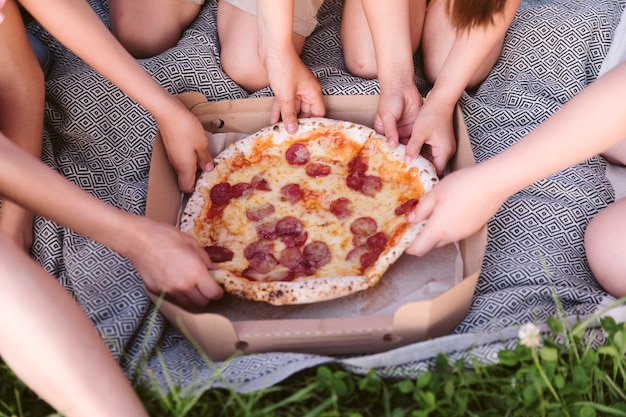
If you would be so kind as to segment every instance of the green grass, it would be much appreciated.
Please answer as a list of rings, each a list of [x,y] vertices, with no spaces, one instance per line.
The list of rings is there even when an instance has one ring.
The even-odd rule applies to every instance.
[[[595,318],[569,326],[562,317],[548,319],[549,335],[543,336],[538,346],[528,347],[520,340],[514,348],[500,351],[498,364],[473,363],[469,367],[464,358],[453,363],[444,354],[438,355],[434,366],[416,379],[382,379],[373,370],[363,376],[349,373],[338,365],[324,365],[303,371],[275,386],[259,391],[243,394],[227,389],[211,389],[199,395],[183,395],[175,386],[167,395],[150,386],[137,387],[137,391],[152,416],[193,417],[222,416],[226,417],[307,416],[391,417],[412,416],[578,416],[582,417],[605,416],[626,416],[626,323],[617,323],[610,317],[600,318],[601,328],[589,329]],[[35,417],[55,415],[53,410],[43,403],[16,378],[6,365],[1,364],[0,372],[0,416]],[[604,342],[599,346],[590,346],[592,332],[602,332]]]

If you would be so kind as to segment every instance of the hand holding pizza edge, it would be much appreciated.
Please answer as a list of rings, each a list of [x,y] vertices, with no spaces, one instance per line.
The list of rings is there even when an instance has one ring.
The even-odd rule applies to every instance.
[[[326,111],[323,99],[321,85],[316,77],[302,61],[294,50],[289,53],[275,54],[268,52],[265,61],[270,86],[274,93],[275,97],[270,117],[270,124],[277,123],[281,118],[287,131],[292,134],[296,132],[298,128],[297,117],[321,117],[325,115]]]
[[[132,226],[135,231],[135,239],[126,254],[142,278],[147,289],[157,296],[164,293],[168,298],[172,298],[178,304],[184,307],[195,306],[204,306],[211,300],[220,298],[224,292],[210,274],[210,270],[215,268],[208,255],[198,244],[194,238],[167,224],[156,222],[146,218],[135,218]]]
[[[440,247],[450,243],[459,241],[478,231],[497,211],[507,198],[506,193],[499,192],[497,186],[489,187],[489,177],[483,177],[483,171],[478,165],[452,172],[439,181],[420,201],[408,218],[411,223],[425,222],[423,229],[406,251],[410,255],[423,256],[436,247]]]
[[[432,154],[432,162],[439,176],[443,175],[446,167],[449,160],[456,151],[456,140],[453,125],[453,117],[454,107],[447,109],[440,106],[427,99],[421,108],[413,127],[411,137],[406,146],[406,159],[408,161],[418,156],[425,144],[429,144]]]
[[[165,117],[157,118],[157,122],[169,161],[177,173],[179,189],[184,192],[192,192],[194,188],[198,170],[210,170],[214,167],[212,158],[209,152],[207,137],[204,128],[198,119],[180,103],[179,107],[170,112],[164,112]]]
[[[412,78],[409,85],[400,85],[388,88],[381,88],[381,92],[378,103],[377,112],[373,125],[374,130],[381,134],[385,135],[390,146],[394,148],[399,144],[400,140],[410,138],[412,129],[422,104],[422,98]]]

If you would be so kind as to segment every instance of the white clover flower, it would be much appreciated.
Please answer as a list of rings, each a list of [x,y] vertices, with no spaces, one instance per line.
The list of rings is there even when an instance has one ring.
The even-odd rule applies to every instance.
[[[518,335],[519,339],[522,344],[528,347],[536,347],[540,345],[541,341],[541,336],[539,327],[532,323],[526,323],[519,328]]]

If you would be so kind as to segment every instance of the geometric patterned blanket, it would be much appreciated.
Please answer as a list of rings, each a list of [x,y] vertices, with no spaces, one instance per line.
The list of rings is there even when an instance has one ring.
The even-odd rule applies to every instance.
[[[555,313],[555,293],[569,318],[593,314],[612,300],[596,283],[585,259],[582,235],[591,217],[616,197],[606,174],[606,161],[596,156],[536,183],[511,197],[488,224],[489,237],[482,270],[468,315],[449,335],[382,353],[347,358],[295,353],[250,354],[220,363],[208,363],[187,340],[167,323],[144,293],[141,279],[127,260],[98,243],[41,218],[36,218],[32,256],[57,278],[78,301],[130,378],[145,378],[150,374],[164,387],[167,380],[191,389],[229,384],[242,393],[275,384],[295,372],[322,363],[334,361],[357,373],[375,367],[383,376],[414,376],[429,366],[438,352],[445,352],[453,359],[469,352],[482,361],[494,361],[499,350],[515,343],[517,326],[529,321],[540,323]],[[472,95],[464,94],[460,100],[475,158],[480,162],[502,151],[532,130],[595,79],[624,8],[626,0],[524,0],[506,36],[501,58],[483,85]],[[49,47],[54,62],[48,75],[43,160],[82,188],[110,204],[133,213],[144,214],[149,166],[156,128],[153,117],[51,37],[45,30],[35,24],[28,28]],[[223,73],[219,61],[219,44],[216,32],[216,1],[208,1],[195,21],[175,47],[154,58],[139,61],[156,80],[174,94],[197,90],[213,101],[272,95],[268,88],[249,95]],[[377,80],[362,80],[347,73],[343,62],[339,34],[342,0],[327,0],[319,13],[320,24],[307,41],[302,57],[322,83],[324,94],[379,94]],[[88,0],[96,12],[108,25],[108,0]],[[428,88],[422,80],[419,53],[416,57],[416,80],[424,95]]]

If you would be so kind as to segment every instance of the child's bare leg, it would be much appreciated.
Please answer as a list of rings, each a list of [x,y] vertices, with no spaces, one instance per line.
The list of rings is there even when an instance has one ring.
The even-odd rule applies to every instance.
[[[250,93],[269,86],[269,81],[266,69],[259,57],[258,48],[258,30],[257,17],[242,10],[224,1],[219,1],[217,13],[217,24],[221,50],[220,57],[222,69],[230,78]],[[298,54],[302,51],[306,38],[295,33],[293,33],[293,42]]]
[[[346,68],[353,75],[367,79],[373,79],[377,77],[376,56],[372,37],[361,0],[345,0],[342,13],[341,34],[341,40]],[[420,45],[425,15],[426,5],[425,0],[409,0],[409,14],[411,34],[411,42],[414,54]]]
[[[496,39],[486,58],[481,63],[467,84],[467,89],[472,90],[478,87],[487,77],[500,56],[505,34],[520,4],[520,0],[510,0],[506,3],[503,14],[494,16],[494,23],[486,27],[473,28],[469,31],[457,33],[446,13],[444,0],[431,0],[427,9],[423,35],[422,48],[424,59],[424,69],[426,78],[430,83],[434,83],[450,53],[455,42],[459,36],[469,39],[473,31],[478,34],[477,41],[482,44],[486,38],[491,42],[494,36]],[[467,48],[470,55],[473,48]]]
[[[47,402],[65,416],[148,416],[133,389],[96,331],[81,309],[57,281],[25,254],[20,252],[0,231],[0,284],[2,288],[0,295],[0,331],[3,336],[0,341],[0,355],[22,380]]]
[[[607,150],[601,155],[608,161],[613,164],[617,165],[626,166],[626,139],[625,139]]]
[[[3,8],[5,20],[0,26],[0,89],[0,130],[21,148],[33,156],[40,158],[43,130],[43,118],[45,94],[44,74],[28,40],[21,15],[15,1],[9,0]],[[28,250],[32,242],[32,228],[33,214],[8,200],[3,200],[0,218],[0,229],[22,248]]]
[[[585,232],[585,248],[588,261],[595,278],[604,289],[612,295],[618,298],[626,296],[626,278],[623,273],[626,269],[626,259],[623,255],[626,248],[626,223],[624,219],[626,215],[626,199],[621,199],[610,205],[595,216],[589,224]]]
[[[192,23],[199,13],[201,5],[181,0],[110,0],[110,18],[112,32],[126,49],[137,58],[145,58],[155,56],[176,45],[180,39],[184,30]]]

